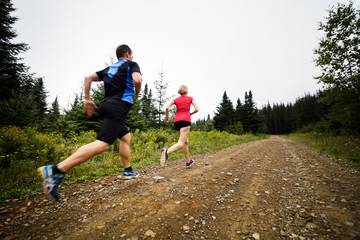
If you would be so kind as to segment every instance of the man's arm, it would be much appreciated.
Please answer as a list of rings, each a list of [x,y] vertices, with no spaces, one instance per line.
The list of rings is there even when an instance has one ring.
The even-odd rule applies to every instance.
[[[95,103],[91,100],[90,92],[91,86],[92,81],[101,81],[96,73],[94,73],[90,75],[86,77],[85,76],[84,86],[85,96],[84,107],[84,111],[90,116],[92,116],[94,113],[94,108],[96,108],[96,107]]]
[[[132,72],[132,77],[134,82],[135,88],[135,98],[138,99],[140,93],[142,82],[142,77],[140,73],[138,72],[134,72],[133,74]]]

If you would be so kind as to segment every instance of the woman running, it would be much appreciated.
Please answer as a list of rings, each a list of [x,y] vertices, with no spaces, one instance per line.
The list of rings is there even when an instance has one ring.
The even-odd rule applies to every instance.
[[[176,104],[176,113],[174,121],[174,126],[175,130],[180,134],[178,142],[169,148],[162,148],[161,153],[160,165],[163,166],[168,158],[168,155],[182,148],[185,156],[186,163],[186,167],[190,167],[194,163],[194,159],[190,159],[189,155],[188,142],[188,135],[190,130],[191,122],[191,116],[199,111],[199,109],[195,101],[192,97],[188,96],[188,89],[185,85],[181,85],[178,92],[181,96],[175,99],[169,103],[166,107],[166,116],[165,121],[169,123],[169,110],[172,105]],[[191,114],[190,112],[191,103],[195,109]]]

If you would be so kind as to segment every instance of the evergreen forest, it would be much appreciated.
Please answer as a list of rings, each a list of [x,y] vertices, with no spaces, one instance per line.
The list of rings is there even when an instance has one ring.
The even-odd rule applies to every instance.
[[[296,139],[315,148],[320,146],[322,153],[331,155],[338,159],[344,159],[359,165],[360,158],[360,11],[351,1],[347,4],[337,4],[328,10],[328,16],[319,25],[318,29],[323,35],[314,51],[314,63],[321,71],[320,76],[314,76],[314,80],[322,84],[323,88],[312,94],[306,94],[297,98],[294,103],[268,103],[260,107],[254,103],[254,93],[248,88],[244,93],[241,89],[234,104],[225,90],[212,116],[192,122],[190,135],[192,154],[198,154],[247,142],[265,138],[270,134],[291,136],[295,134]],[[101,121],[98,110],[90,117],[83,112],[84,93],[82,88],[75,94],[74,99],[67,109],[60,108],[58,97],[51,103],[47,102],[47,93],[43,83],[50,80],[37,76],[22,61],[21,55],[31,47],[24,43],[15,43],[17,33],[13,26],[18,19],[14,14],[15,10],[11,0],[0,0],[0,183],[0,201],[11,198],[28,196],[41,192],[40,182],[35,180],[35,168],[47,164],[54,164],[65,159],[78,148],[95,140]],[[136,100],[127,117],[127,125],[132,135],[131,147],[132,163],[136,168],[158,162],[161,149],[176,143],[178,139],[177,133],[171,130],[173,126],[171,118],[169,123],[164,122],[165,105],[170,99],[166,92],[168,87],[164,73],[161,69],[153,85],[144,84],[138,100]],[[67,175],[67,183],[79,182],[120,171],[119,140],[112,145],[110,150],[95,157],[85,165],[79,166]],[[93,85],[91,95],[95,104],[99,106],[104,94],[103,85]],[[169,160],[180,158],[181,154],[175,153]],[[174,119],[175,109],[171,108],[170,117]]]
[[[327,132],[340,135],[359,135],[360,127],[360,9],[356,9],[353,3],[346,4],[338,4],[328,10],[329,16],[319,24],[319,30],[324,34],[314,52],[315,59],[314,64],[321,69],[321,75],[314,78],[325,87],[314,94],[310,94],[300,97],[293,103],[268,103],[260,108],[254,103],[252,90],[246,91],[243,100],[239,95],[236,103],[232,103],[225,90],[223,96],[214,112],[214,118],[208,117],[192,123],[192,130],[226,132],[239,135],[247,133],[286,134],[297,132]],[[18,18],[12,14],[15,10],[10,0],[3,0],[1,4],[0,12],[1,16],[0,29],[1,34],[0,49],[0,127],[15,126],[22,128],[27,127],[34,127],[40,132],[45,133],[60,132],[63,137],[68,138],[84,131],[95,131],[99,129],[101,120],[97,112],[90,118],[83,113],[83,89],[79,90],[69,109],[61,109],[57,99],[49,105],[47,101],[47,93],[44,87],[44,79],[29,71],[29,67],[23,63],[20,54],[28,50],[29,46],[25,43],[13,43],[17,34],[13,27]],[[170,129],[172,125],[163,121],[165,104],[169,99],[166,94],[167,83],[162,71],[152,86],[144,84],[139,100],[135,102],[128,116],[127,125],[131,131],[145,131],[151,129]],[[99,105],[104,94],[102,85],[92,88],[92,97],[94,102]],[[174,110],[170,114],[174,117]],[[151,88],[157,89],[154,93]]]

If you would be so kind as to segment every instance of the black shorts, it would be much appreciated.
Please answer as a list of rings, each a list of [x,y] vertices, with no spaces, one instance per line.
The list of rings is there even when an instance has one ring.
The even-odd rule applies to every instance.
[[[176,131],[180,131],[181,128],[191,126],[191,122],[187,121],[177,121],[179,122],[174,122],[174,128]]]
[[[111,145],[117,138],[121,138],[125,135],[129,133],[129,131],[125,123],[128,112],[133,104],[123,101],[109,99],[101,103],[99,111],[102,122],[100,130],[97,135],[97,140],[103,141]]]

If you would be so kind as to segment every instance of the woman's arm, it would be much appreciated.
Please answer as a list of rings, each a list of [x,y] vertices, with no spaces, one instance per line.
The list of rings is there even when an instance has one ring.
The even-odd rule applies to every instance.
[[[170,107],[174,104],[174,101],[171,101],[166,107],[166,113],[165,122],[169,122],[169,111]]]
[[[189,114],[192,115],[198,112],[199,110],[199,109],[194,99],[192,100],[192,104],[195,109],[192,113]]]

